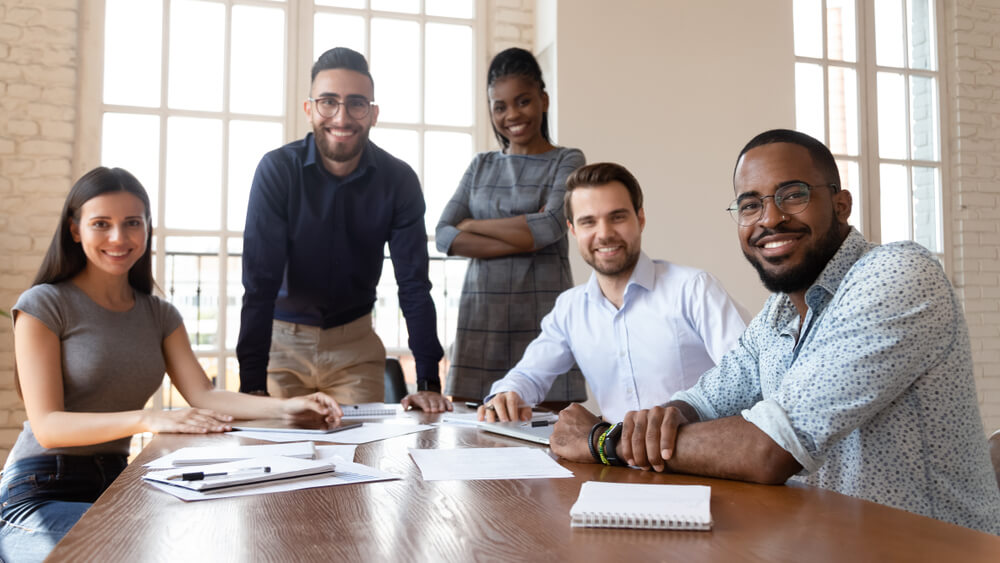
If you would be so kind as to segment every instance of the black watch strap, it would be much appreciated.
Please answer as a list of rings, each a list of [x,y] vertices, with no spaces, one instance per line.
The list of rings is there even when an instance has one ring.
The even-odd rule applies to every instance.
[[[623,422],[619,422],[614,425],[610,429],[604,443],[604,455],[611,465],[618,466],[624,466],[627,464],[617,458],[616,448],[621,437],[623,426]]]

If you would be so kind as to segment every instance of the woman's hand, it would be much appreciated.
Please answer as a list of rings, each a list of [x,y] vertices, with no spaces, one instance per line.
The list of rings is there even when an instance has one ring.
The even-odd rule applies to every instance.
[[[157,433],[187,433],[198,434],[231,431],[231,416],[218,413],[212,410],[187,408],[175,410],[143,410],[143,425],[149,431]]]
[[[308,395],[286,399],[282,403],[282,408],[285,420],[302,422],[317,421],[321,420],[334,423],[338,422],[343,415],[341,408],[333,398],[320,392]]]

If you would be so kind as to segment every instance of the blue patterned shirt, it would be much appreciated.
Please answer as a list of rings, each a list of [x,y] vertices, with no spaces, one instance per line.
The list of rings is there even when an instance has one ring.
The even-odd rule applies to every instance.
[[[672,397],[694,406],[702,420],[741,415],[790,453],[804,467],[795,480],[994,534],[1000,534],[1000,495],[987,452],[987,444],[978,409],[967,327],[961,307],[940,265],[926,249],[912,242],[871,245],[854,229],[804,297],[809,308],[800,328],[798,312],[786,294],[773,294],[741,338],[739,345],[693,387]]]

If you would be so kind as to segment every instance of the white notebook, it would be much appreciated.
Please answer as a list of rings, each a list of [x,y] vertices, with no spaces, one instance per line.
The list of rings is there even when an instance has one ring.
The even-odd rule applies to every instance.
[[[572,527],[636,528],[653,529],[710,530],[712,525],[710,510],[710,487],[695,485],[670,485],[600,482],[588,481],[582,485],[578,499],[570,511]]]
[[[362,403],[350,405],[340,405],[345,418],[358,417],[390,416],[394,416],[401,412],[401,407],[397,404],[375,403]]]

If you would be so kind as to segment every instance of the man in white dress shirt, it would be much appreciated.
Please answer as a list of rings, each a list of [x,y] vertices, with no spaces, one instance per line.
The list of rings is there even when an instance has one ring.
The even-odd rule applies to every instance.
[[[567,180],[564,213],[584,259],[594,270],[589,282],[561,293],[552,311],[542,320],[540,335],[531,343],[516,366],[494,384],[479,411],[479,419],[488,421],[529,420],[532,405],[542,401],[555,377],[577,364],[585,377],[606,420],[621,420],[626,412],[655,406],[667,401],[673,393],[689,387],[735,345],[746,326],[746,313],[733,301],[716,278],[701,270],[649,258],[640,250],[641,234],[645,224],[641,187],[631,173],[616,163],[596,163],[576,169]]]

